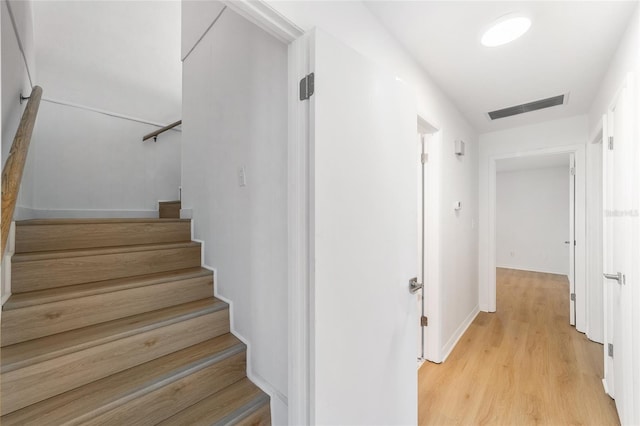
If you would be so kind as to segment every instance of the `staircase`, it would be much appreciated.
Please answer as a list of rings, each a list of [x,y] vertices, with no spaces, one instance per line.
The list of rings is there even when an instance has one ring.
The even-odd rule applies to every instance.
[[[246,346],[229,332],[229,310],[227,304],[213,297],[213,275],[201,266],[201,246],[190,240],[190,221],[177,219],[59,219],[18,222],[16,228],[16,249],[12,261],[12,295],[3,307],[1,329],[1,396],[0,421],[1,425],[63,425],[90,424],[113,425],[202,425],[221,424],[270,425],[269,398],[246,378]]]

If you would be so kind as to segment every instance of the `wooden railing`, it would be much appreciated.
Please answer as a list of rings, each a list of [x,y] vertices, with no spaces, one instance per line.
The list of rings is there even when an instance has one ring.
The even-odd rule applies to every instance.
[[[23,114],[10,150],[2,172],[1,195],[2,199],[1,204],[1,222],[0,226],[1,246],[1,256],[4,256],[5,249],[17,199],[24,168],[33,131],[42,95],[42,88],[36,85],[32,91],[27,105]]]
[[[145,141],[153,137],[155,142],[157,140],[157,136],[162,133],[172,129],[177,126],[182,124],[182,120],[179,120],[159,129],[144,136],[142,140]]]

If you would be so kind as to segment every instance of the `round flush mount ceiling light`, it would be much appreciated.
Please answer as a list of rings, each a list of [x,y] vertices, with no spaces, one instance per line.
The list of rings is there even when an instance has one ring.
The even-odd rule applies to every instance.
[[[491,25],[489,29],[485,31],[481,39],[481,43],[487,47],[494,47],[506,44],[517,39],[527,32],[531,25],[531,20],[524,16],[510,14],[499,19]]]

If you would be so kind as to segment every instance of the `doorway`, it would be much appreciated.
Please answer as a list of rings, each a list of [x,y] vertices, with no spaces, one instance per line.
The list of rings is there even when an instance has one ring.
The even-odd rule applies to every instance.
[[[587,319],[586,302],[586,270],[585,257],[587,241],[585,237],[586,227],[585,223],[586,211],[586,189],[585,180],[586,174],[585,145],[572,145],[522,152],[516,152],[500,156],[490,157],[488,171],[489,184],[488,189],[488,225],[489,231],[487,240],[488,274],[486,284],[481,284],[481,292],[485,292],[490,312],[494,312],[496,308],[496,283],[497,249],[496,233],[497,227],[497,209],[496,204],[497,188],[496,183],[498,162],[503,160],[560,154],[573,154],[574,162],[573,161],[575,185],[574,190],[575,207],[574,232],[574,245],[575,267],[573,277],[573,287],[569,292],[575,294],[573,302],[575,313],[575,326],[578,331],[585,332]],[[569,315],[573,316],[573,309]]]
[[[569,301],[570,310],[567,314],[571,325],[575,324],[575,164],[574,153],[555,153],[501,159],[496,162],[496,267],[505,269],[529,271],[566,277],[569,282],[569,292],[566,296]]]

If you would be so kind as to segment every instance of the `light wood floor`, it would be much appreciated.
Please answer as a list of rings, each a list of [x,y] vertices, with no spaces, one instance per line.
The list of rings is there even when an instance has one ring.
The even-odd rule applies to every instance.
[[[425,363],[419,372],[419,424],[424,425],[477,425],[481,424],[504,425],[544,424],[549,425],[608,425],[619,424],[614,403],[604,392],[601,381],[603,373],[603,345],[592,342],[568,324],[568,282],[565,276],[511,270],[499,268],[497,272],[497,312],[479,314],[444,364]]]

